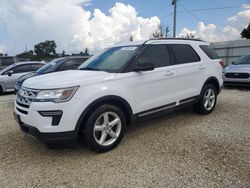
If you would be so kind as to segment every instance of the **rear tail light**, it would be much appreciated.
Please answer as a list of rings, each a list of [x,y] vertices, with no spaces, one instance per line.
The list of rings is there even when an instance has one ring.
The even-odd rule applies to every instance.
[[[224,66],[224,62],[223,61],[219,61],[219,63],[223,69]]]

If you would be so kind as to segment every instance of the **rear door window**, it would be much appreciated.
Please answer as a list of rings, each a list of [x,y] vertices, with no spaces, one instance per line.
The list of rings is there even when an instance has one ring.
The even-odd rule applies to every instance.
[[[207,56],[211,59],[219,59],[219,58],[215,51],[214,52],[214,48],[210,45],[200,45],[200,47]]]
[[[31,72],[32,70],[32,69],[31,65],[27,65],[29,64],[25,65],[19,65],[15,67],[14,67],[11,69],[9,70],[12,70],[14,74],[19,73]]]
[[[186,44],[169,44],[167,45],[170,51],[173,56],[174,62],[174,64],[184,64],[188,63],[199,62],[200,60],[200,58],[193,48],[190,45]]]

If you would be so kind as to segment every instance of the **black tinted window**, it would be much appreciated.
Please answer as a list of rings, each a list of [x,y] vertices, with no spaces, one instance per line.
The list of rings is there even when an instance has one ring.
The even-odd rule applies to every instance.
[[[214,48],[210,45],[200,45],[200,47],[210,59],[218,59],[219,58],[215,51],[214,52]]]
[[[170,65],[170,60],[168,51],[166,45],[150,45],[143,51],[142,55],[138,58],[137,63],[153,63],[155,67],[155,68],[160,67],[162,67]]]
[[[78,68],[83,62],[83,60],[81,59],[71,59],[73,60],[68,60],[64,63],[63,63],[60,68],[61,72],[63,70],[74,70]]]
[[[44,65],[42,64],[32,64],[31,67],[31,71],[36,71],[42,67]]]
[[[17,66],[11,69],[15,75],[16,72],[17,73],[31,72],[32,70],[32,69],[31,65],[21,65]]]
[[[169,48],[174,58],[175,65],[176,64],[183,64],[187,63],[196,62],[200,61],[200,59],[196,52],[194,50],[190,45],[186,44],[168,44]]]

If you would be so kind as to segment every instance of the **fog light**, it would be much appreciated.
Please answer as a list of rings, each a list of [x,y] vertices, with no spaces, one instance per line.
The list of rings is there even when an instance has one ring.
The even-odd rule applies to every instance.
[[[61,110],[58,110],[54,111],[38,111],[41,116],[46,117],[52,117],[52,126],[56,126],[59,125],[63,112]]]

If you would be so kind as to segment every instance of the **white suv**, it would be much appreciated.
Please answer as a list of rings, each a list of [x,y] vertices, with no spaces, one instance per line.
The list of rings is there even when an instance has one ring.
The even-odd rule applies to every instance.
[[[183,107],[192,104],[195,111],[201,114],[208,114],[213,111],[216,104],[216,99],[222,85],[222,68],[219,60],[211,47],[208,43],[199,40],[175,39],[153,39],[141,42],[133,42],[116,46],[106,49],[88,60],[76,70],[53,73],[36,77],[26,80],[16,97],[14,111],[15,117],[23,131],[37,138],[47,145],[56,144],[72,144],[81,136],[88,147],[95,151],[104,152],[112,149],[119,144],[124,134],[126,127],[139,118],[151,117]]]

